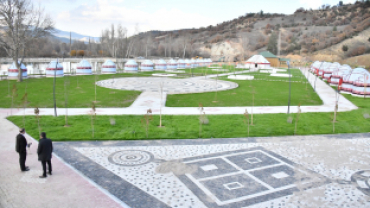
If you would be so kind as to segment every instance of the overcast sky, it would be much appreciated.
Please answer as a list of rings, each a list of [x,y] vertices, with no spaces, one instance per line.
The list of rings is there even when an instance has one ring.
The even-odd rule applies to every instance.
[[[135,30],[135,25],[137,25],[141,33],[150,30],[169,30],[187,28],[198,28],[204,26],[214,25],[221,22],[233,19],[250,12],[258,12],[262,10],[265,12],[291,14],[299,7],[310,8],[317,8],[323,4],[327,4],[334,5],[338,4],[339,0],[32,0],[36,3],[38,2],[44,7],[46,12],[51,15],[55,23],[56,28],[65,31],[71,31],[86,35],[98,37],[101,33],[101,30],[108,28],[112,23],[115,24],[121,23],[126,28],[131,36]],[[343,3],[354,2],[354,0],[344,0]]]

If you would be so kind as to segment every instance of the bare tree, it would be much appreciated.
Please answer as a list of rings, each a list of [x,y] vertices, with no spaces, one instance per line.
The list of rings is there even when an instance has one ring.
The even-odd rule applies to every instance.
[[[145,56],[147,59],[148,55],[148,51],[149,49],[149,54],[150,56],[150,52],[153,41],[152,40],[151,32],[149,30],[149,33],[146,38],[145,47]]]
[[[136,42],[136,38],[134,36],[138,34],[139,34],[139,28],[138,23],[135,27],[135,32],[133,36],[132,38],[131,36],[130,40],[127,35],[126,38],[126,44],[128,45],[126,53],[126,55],[127,59],[130,55],[134,47]]]
[[[183,50],[183,60],[185,57],[186,53],[186,49],[188,40],[187,33],[185,33],[185,35],[184,33],[181,41],[181,45]]]
[[[30,0],[0,0],[0,27],[3,27],[4,32],[0,34],[0,45],[14,61],[18,70],[18,81],[22,81],[22,72],[20,67],[23,61],[25,54],[26,46],[40,37],[45,37],[50,35],[50,33],[54,31],[54,24],[50,16],[44,14],[44,10],[39,7],[35,8],[33,4]],[[20,56],[21,60],[19,61]]]

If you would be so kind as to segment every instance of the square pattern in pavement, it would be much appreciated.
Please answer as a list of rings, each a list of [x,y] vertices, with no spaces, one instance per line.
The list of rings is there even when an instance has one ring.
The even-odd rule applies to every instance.
[[[200,193],[197,197],[210,207],[233,207],[246,206],[280,197],[289,195],[298,190],[298,184],[305,184],[301,187],[310,188],[316,186],[319,178],[319,184],[325,183],[326,179],[322,176],[297,165],[290,161],[274,153],[263,148],[255,148],[251,149],[240,150],[236,152],[226,152],[219,154],[212,154],[202,157],[188,158],[184,159],[186,164],[199,166],[196,172],[189,174],[178,175],[179,179],[191,190],[195,193]],[[208,199],[211,198],[213,202]]]

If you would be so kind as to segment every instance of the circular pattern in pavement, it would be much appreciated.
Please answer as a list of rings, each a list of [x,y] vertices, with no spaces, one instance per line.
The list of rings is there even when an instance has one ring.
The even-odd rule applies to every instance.
[[[123,151],[119,151],[112,154],[108,157],[109,162],[110,162],[117,165],[126,166],[134,166],[141,165],[151,162],[154,157],[152,154],[146,151],[136,150],[125,150]]]
[[[160,92],[160,86],[163,85],[163,92],[170,94],[177,94],[194,93],[209,92],[227,90],[237,88],[239,85],[233,82],[210,79],[201,79],[197,78],[187,79],[179,79],[161,78],[149,77],[141,78],[135,77],[137,78],[123,78],[103,80],[96,83],[98,86],[115,89],[127,90],[131,90],[153,92]]]

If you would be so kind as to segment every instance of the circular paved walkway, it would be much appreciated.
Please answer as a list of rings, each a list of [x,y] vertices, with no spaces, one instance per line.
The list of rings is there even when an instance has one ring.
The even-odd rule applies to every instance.
[[[183,94],[188,93],[209,92],[227,90],[237,88],[239,84],[232,82],[216,80],[207,79],[182,79],[160,78],[149,77],[151,78],[144,77],[146,78],[124,78],[103,80],[96,83],[98,86],[115,89],[127,90],[131,90],[151,92],[160,92],[160,86],[163,82],[163,92],[170,94]]]

